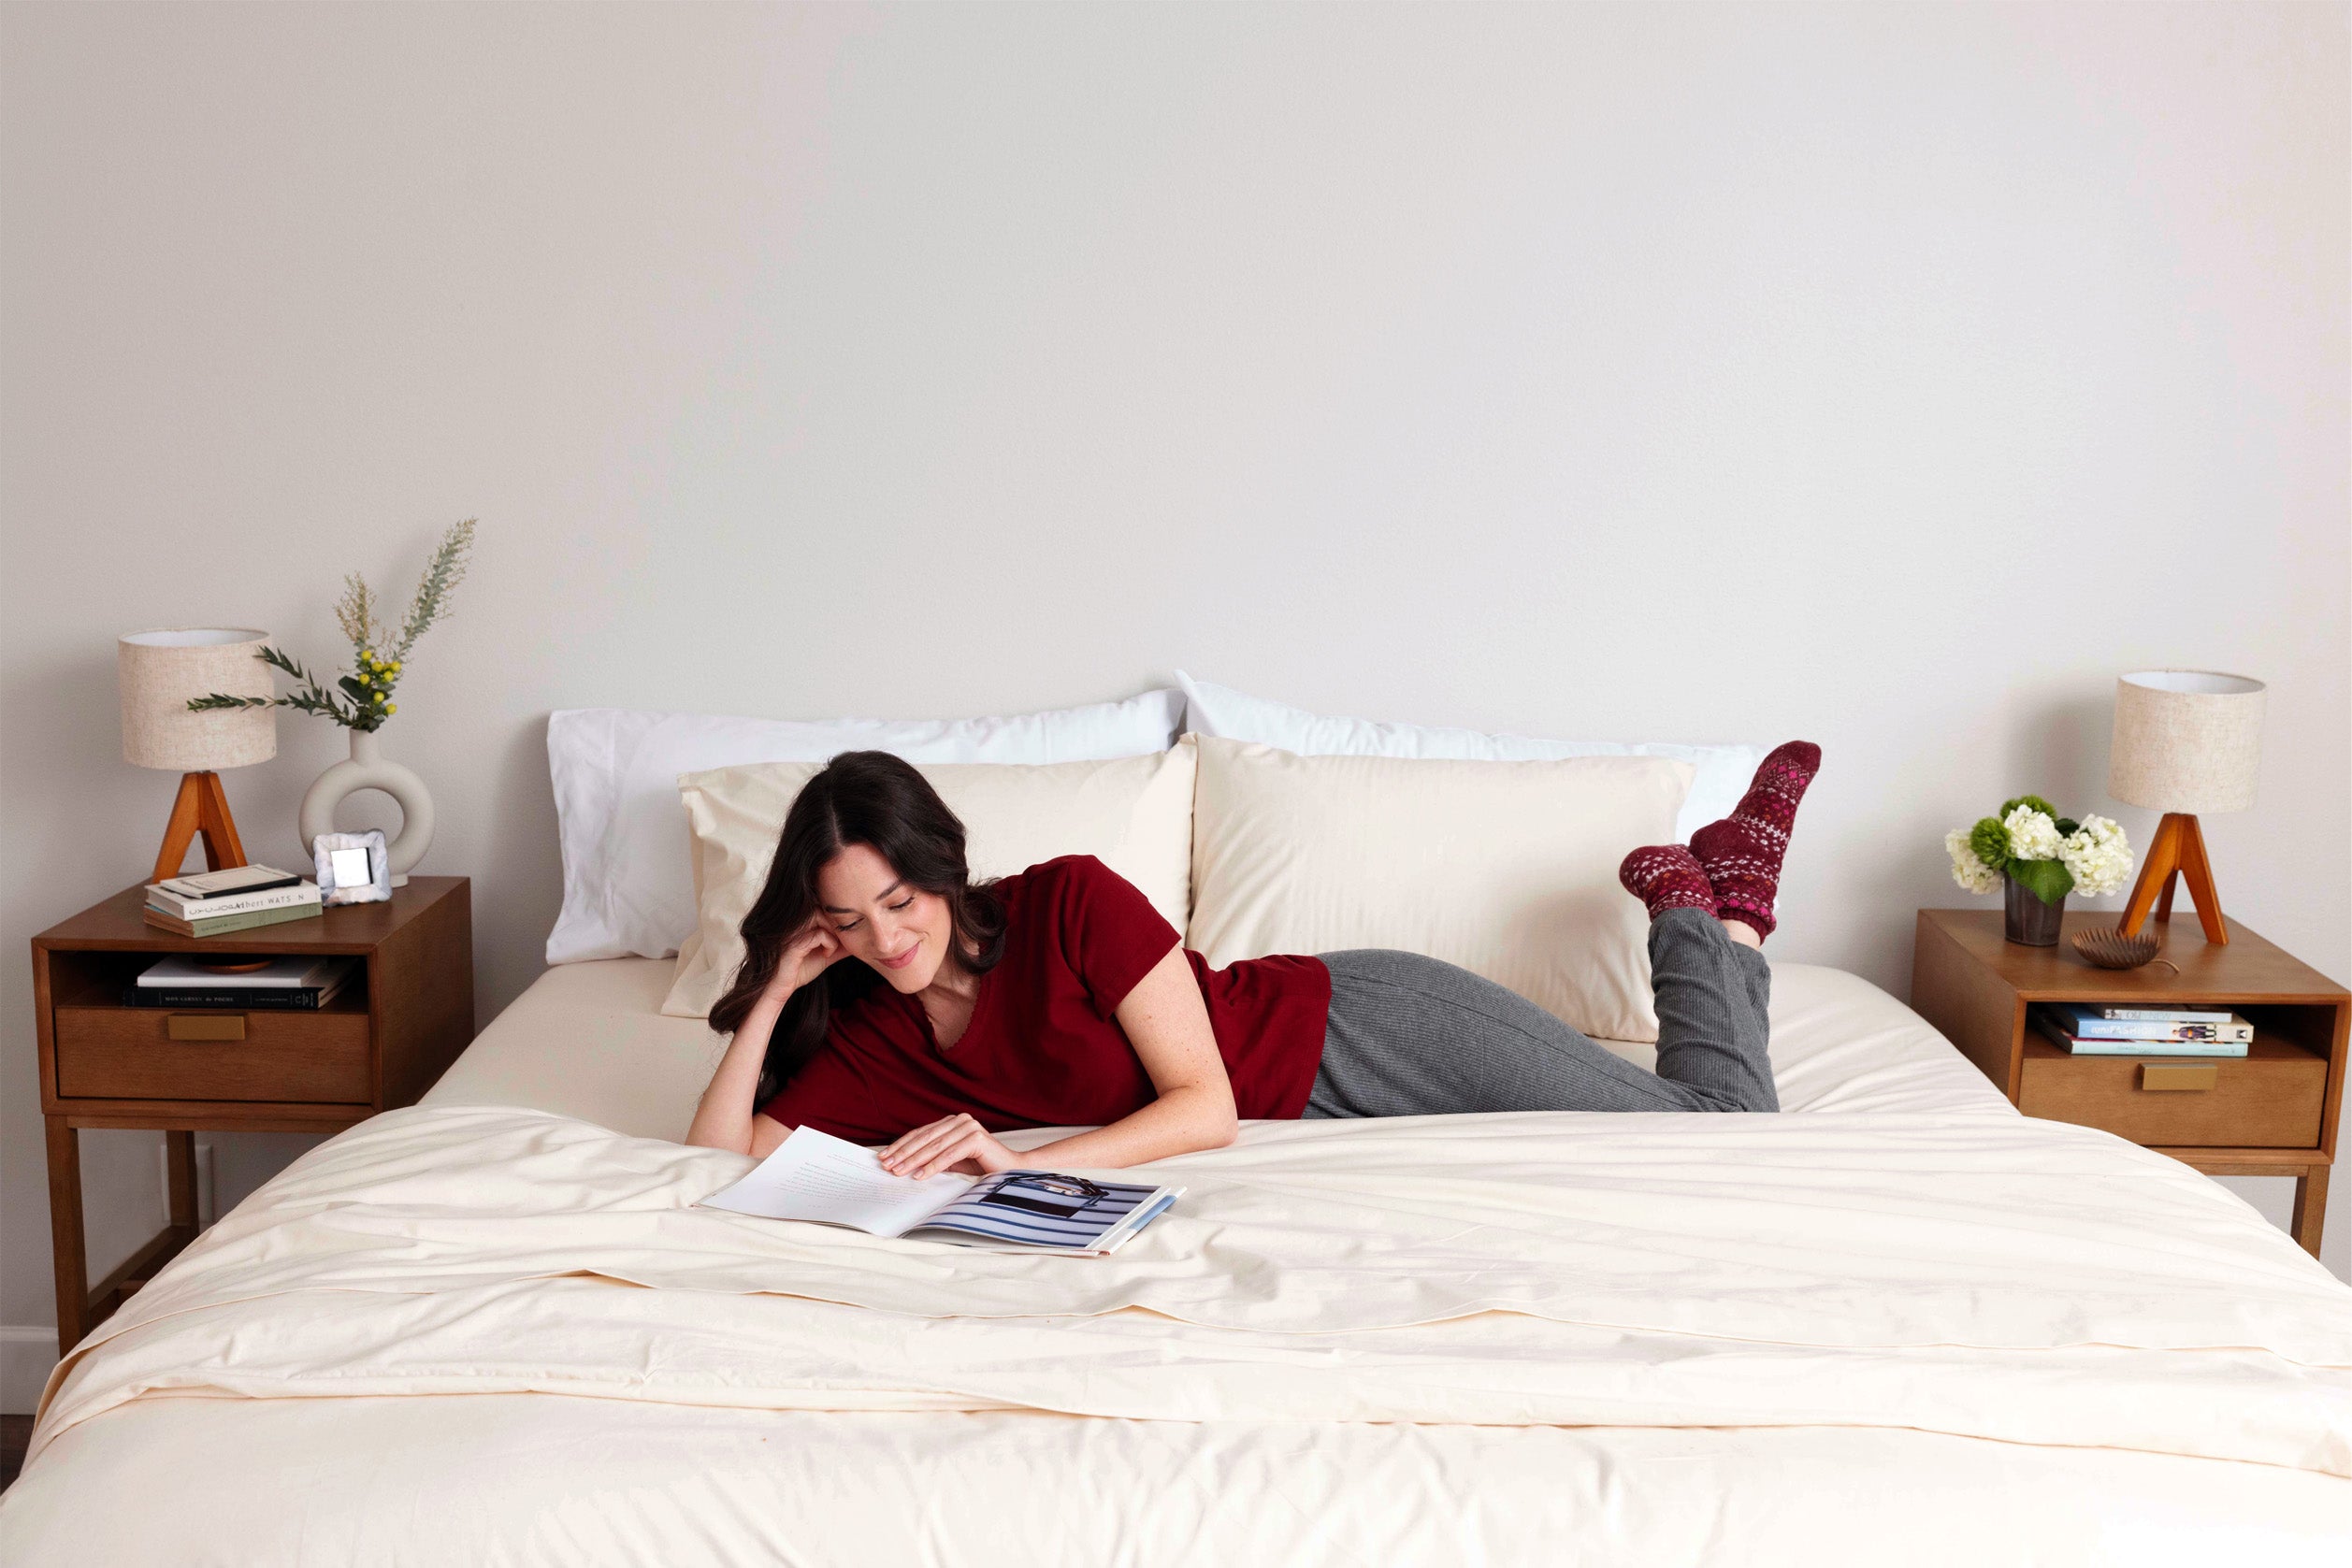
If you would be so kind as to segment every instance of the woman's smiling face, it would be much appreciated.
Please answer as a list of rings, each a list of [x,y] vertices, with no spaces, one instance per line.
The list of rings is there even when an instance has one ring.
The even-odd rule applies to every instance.
[[[910,886],[882,855],[867,844],[848,844],[817,872],[818,919],[825,921],[847,953],[875,969],[898,992],[913,994],[931,985],[948,954],[953,924],[945,898]]]

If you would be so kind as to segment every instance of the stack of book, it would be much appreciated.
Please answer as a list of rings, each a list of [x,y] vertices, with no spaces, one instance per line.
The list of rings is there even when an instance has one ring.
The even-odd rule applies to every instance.
[[[2032,1007],[2028,1015],[2039,1029],[2056,1045],[2073,1055],[2175,1056],[2244,1058],[2253,1037],[2253,1025],[2227,1010],[2183,1008],[2149,1008],[2055,1003]]]
[[[174,954],[147,968],[127,989],[124,1005],[166,1008],[228,1007],[246,1009],[317,1010],[332,999],[358,970],[358,959],[347,957],[303,957],[253,960],[226,967],[219,960]]]
[[[248,866],[147,885],[143,916],[149,925],[191,937],[217,936],[292,920],[318,917],[323,913],[322,893],[315,883],[267,867]]]

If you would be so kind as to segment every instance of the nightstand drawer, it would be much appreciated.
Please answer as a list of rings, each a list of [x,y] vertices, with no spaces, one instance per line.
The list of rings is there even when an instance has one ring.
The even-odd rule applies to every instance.
[[[2235,1059],[2067,1057],[2028,1052],[2023,1063],[2017,1107],[2027,1115],[2098,1127],[2139,1144],[2178,1147],[2313,1148],[2319,1144],[2328,1061],[2301,1052]],[[2177,1086],[2194,1075],[2166,1071],[2192,1064],[2214,1069],[2211,1088]]]
[[[54,1010],[58,1094],[68,1098],[363,1103],[371,1100],[368,1066],[368,1014],[360,1011],[173,1012],[159,1009],[59,1006]],[[184,1038],[208,1034],[238,1038]]]

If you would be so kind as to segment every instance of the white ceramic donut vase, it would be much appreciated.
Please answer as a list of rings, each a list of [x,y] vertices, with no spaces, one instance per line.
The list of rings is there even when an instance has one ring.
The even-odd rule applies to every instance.
[[[297,827],[307,852],[319,835],[336,832],[335,810],[345,798],[362,789],[376,789],[392,796],[402,811],[402,826],[397,839],[388,845],[387,854],[394,886],[407,885],[407,872],[422,859],[429,847],[435,831],[434,806],[422,779],[411,770],[382,758],[379,736],[374,731],[350,730],[351,758],[332,765],[312,784],[300,803]]]

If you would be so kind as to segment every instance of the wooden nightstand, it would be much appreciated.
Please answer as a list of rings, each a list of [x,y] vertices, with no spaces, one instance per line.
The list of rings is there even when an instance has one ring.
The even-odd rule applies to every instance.
[[[2345,1081],[2352,995],[2233,920],[2228,945],[2208,944],[2195,924],[2151,923],[2177,973],[2155,963],[2120,972],[2089,966],[2071,947],[2075,931],[2114,926],[2111,914],[2069,913],[2056,947],[2027,947],[2005,942],[1998,911],[1921,910],[1917,918],[1912,1006],[1976,1064],[2025,1115],[2102,1128],[2215,1175],[2291,1175],[2297,1179],[2291,1226],[2296,1240],[2316,1257]],[[2229,1007],[2255,1024],[2255,1038],[2245,1058],[2071,1056],[2045,1039],[2026,1021],[2028,1003],[2051,1001],[2108,1005]],[[2185,1065],[2213,1072],[2162,1071]]]
[[[143,889],[135,885],[31,940],[56,1279],[60,1353],[64,1354],[196,1235],[195,1130],[334,1132],[417,1100],[474,1037],[469,881],[460,877],[414,876],[387,901],[331,907],[319,916],[199,941],[146,925]],[[318,1011],[160,1010],[122,1005],[122,993],[156,957],[174,953],[359,956],[365,971]],[[78,1131],[83,1129],[164,1129],[168,1152],[169,1224],[94,1289],[87,1279]]]

